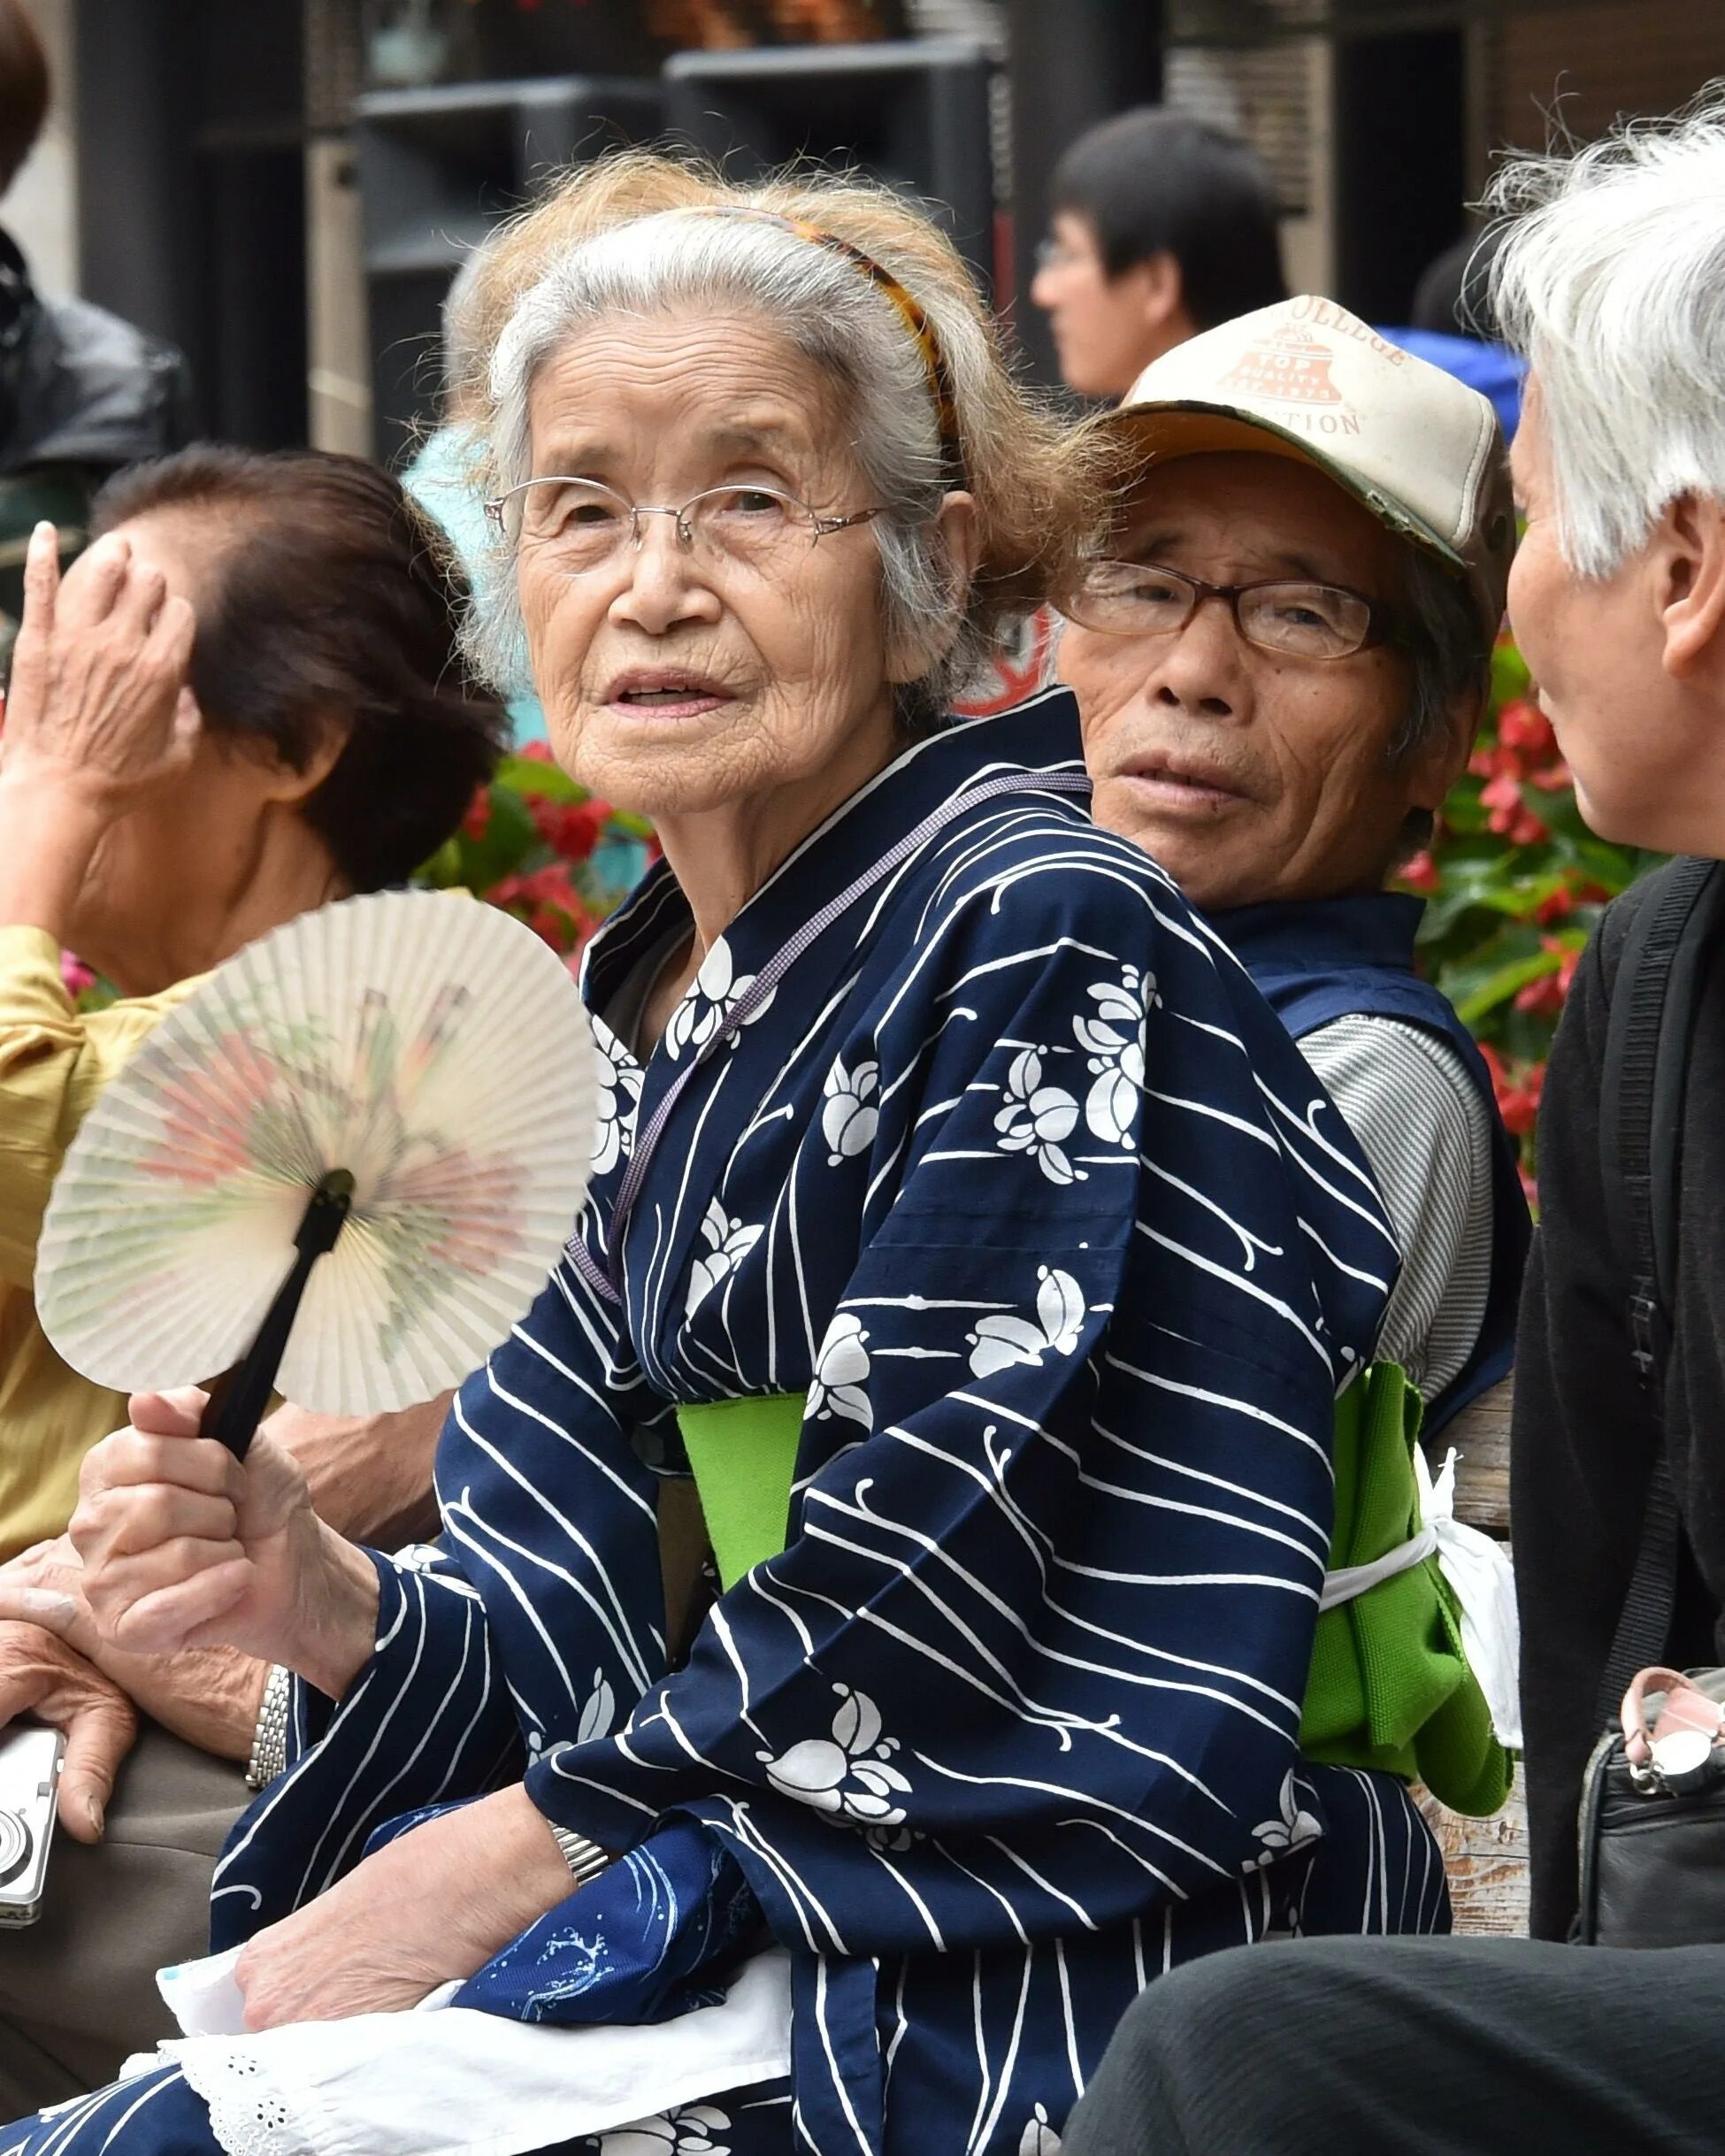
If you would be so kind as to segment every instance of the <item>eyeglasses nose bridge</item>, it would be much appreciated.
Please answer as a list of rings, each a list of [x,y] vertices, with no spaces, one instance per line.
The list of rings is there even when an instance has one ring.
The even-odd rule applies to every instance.
[[[644,534],[641,518],[651,516],[665,516],[671,518],[678,547],[686,554],[694,551],[694,534],[688,515],[688,504],[679,507],[671,505],[630,504],[632,548],[637,554],[642,550]]]

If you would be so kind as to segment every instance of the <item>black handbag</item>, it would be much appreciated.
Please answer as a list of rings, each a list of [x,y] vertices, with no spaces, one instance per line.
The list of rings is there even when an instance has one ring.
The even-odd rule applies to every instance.
[[[1651,1759],[1631,1761],[1621,1726],[1602,1734],[1584,1776],[1579,1818],[1581,1867],[1576,1937],[1579,1943],[1622,1947],[1657,1947],[1725,1943],[1725,1749],[1697,1730],[1649,1746]],[[1688,1683],[1714,1701],[1725,1704],[1725,1669],[1688,1672]],[[1657,1715],[1667,1694],[1650,1690],[1647,1703]],[[1669,1767],[1660,1764],[1660,1751],[1677,1755]]]
[[[1715,861],[1681,859],[1662,870],[1627,940],[1618,967],[1608,1025],[1601,1139],[1604,1190],[1614,1247],[1629,1278],[1627,1324],[1653,1457],[1637,1556],[1602,1680],[1598,1715],[1605,1726],[1584,1775],[1579,1816],[1580,1899],[1574,1938],[1583,1944],[1635,1948],[1725,1943],[1725,1745],[1691,1731],[1678,1744],[1654,1742],[1644,1732],[1642,1694],[1657,1722],[1670,1694],[1646,1683],[1661,1676],[1681,1692],[1677,1673],[1664,1672],[1676,1594],[1683,1529],[1666,1446],[1664,1400],[1678,1233],[1683,1095],[1702,973],[1725,916],[1725,870]],[[1725,1702],[1725,1669],[1686,1672],[1690,1684],[1710,1699]]]

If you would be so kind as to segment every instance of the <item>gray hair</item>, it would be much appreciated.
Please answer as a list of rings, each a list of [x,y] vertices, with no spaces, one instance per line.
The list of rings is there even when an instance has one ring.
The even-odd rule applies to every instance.
[[[1412,675],[1408,702],[1389,743],[1389,761],[1392,768],[1406,764],[1441,741],[1453,725],[1456,703],[1470,693],[1483,701],[1490,685],[1490,647],[1482,632],[1476,602],[1464,582],[1432,556],[1410,543],[1406,545],[1400,609],[1404,623],[1403,642]],[[1402,863],[1430,842],[1437,821],[1432,810],[1414,808],[1403,817],[1392,861]]]
[[[1390,755],[1392,763],[1409,762],[1442,739],[1453,726],[1455,704],[1469,693],[1483,695],[1489,684],[1490,647],[1483,633],[1477,604],[1464,581],[1425,550],[1407,544],[1400,608],[1412,680],[1407,708],[1391,740]]]
[[[1670,122],[1630,124],[1576,153],[1517,157],[1499,173],[1491,189],[1492,206],[1512,219],[1492,266],[1493,299],[1506,337],[1527,355],[1536,376],[1552,453],[1559,538],[1565,561],[1582,576],[1604,579],[1640,547],[1666,506],[1683,494],[1725,498],[1725,96],[1716,84]]]
[[[987,639],[968,591],[960,586],[935,523],[947,488],[964,482],[947,468],[931,382],[917,343],[891,302],[853,262],[773,222],[672,208],[610,227],[572,247],[520,300],[498,341],[490,368],[489,480],[499,493],[531,476],[529,396],[537,372],[571,336],[605,318],[708,309],[761,317],[836,385],[866,487],[886,512],[870,525],[878,549],[888,649],[927,656],[925,670],[901,693],[901,715],[910,724],[929,724],[978,669]],[[480,674],[508,691],[522,685],[525,657],[512,557],[499,545],[478,564],[468,649]],[[985,396],[1000,364],[985,328],[962,307],[924,288],[920,299],[939,335],[960,410]]]

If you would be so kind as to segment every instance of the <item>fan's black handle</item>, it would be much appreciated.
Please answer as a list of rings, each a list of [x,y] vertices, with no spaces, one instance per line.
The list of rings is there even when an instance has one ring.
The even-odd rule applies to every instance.
[[[317,1260],[333,1247],[350,1209],[354,1187],[353,1177],[342,1169],[326,1173],[314,1190],[295,1239],[295,1261],[273,1301],[245,1358],[212,1385],[202,1422],[202,1435],[217,1438],[238,1460],[243,1460],[271,1398],[303,1293]]]

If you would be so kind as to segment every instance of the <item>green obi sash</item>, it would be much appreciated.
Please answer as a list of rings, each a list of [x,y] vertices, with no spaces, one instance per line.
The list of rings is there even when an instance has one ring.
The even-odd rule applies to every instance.
[[[694,1476],[722,1589],[727,1592],[755,1565],[782,1552],[786,1546],[795,1462],[806,1406],[806,1394],[789,1393],[748,1397],[716,1403],[678,1407],[678,1423]]]
[[[1478,1816],[1497,1810],[1508,1792],[1512,1762],[1493,1736],[1489,1709],[1463,1654],[1457,1606],[1430,1556],[1319,1616],[1300,1730],[1300,1750],[1317,1762],[1376,1769],[1422,1781],[1450,1808]],[[678,1418],[724,1591],[785,1547],[805,1396],[787,1393],[678,1408]],[[1335,1569],[1368,1564],[1407,1542],[1420,1529],[1420,1497],[1412,1459],[1422,1404],[1398,1365],[1379,1363],[1338,1400],[1335,1442],[1336,1520],[1331,1563]]]
[[[1303,1707],[1300,1747],[1315,1762],[1382,1770],[1422,1782],[1449,1808],[1476,1817],[1496,1812],[1508,1794],[1512,1758],[1496,1741],[1486,1700],[1463,1653],[1457,1604],[1432,1555],[1319,1615]],[[1407,1542],[1420,1531],[1420,1495],[1412,1459],[1423,1404],[1398,1364],[1374,1364],[1337,1402],[1334,1449],[1336,1501],[1330,1564],[1335,1570],[1368,1564]]]

